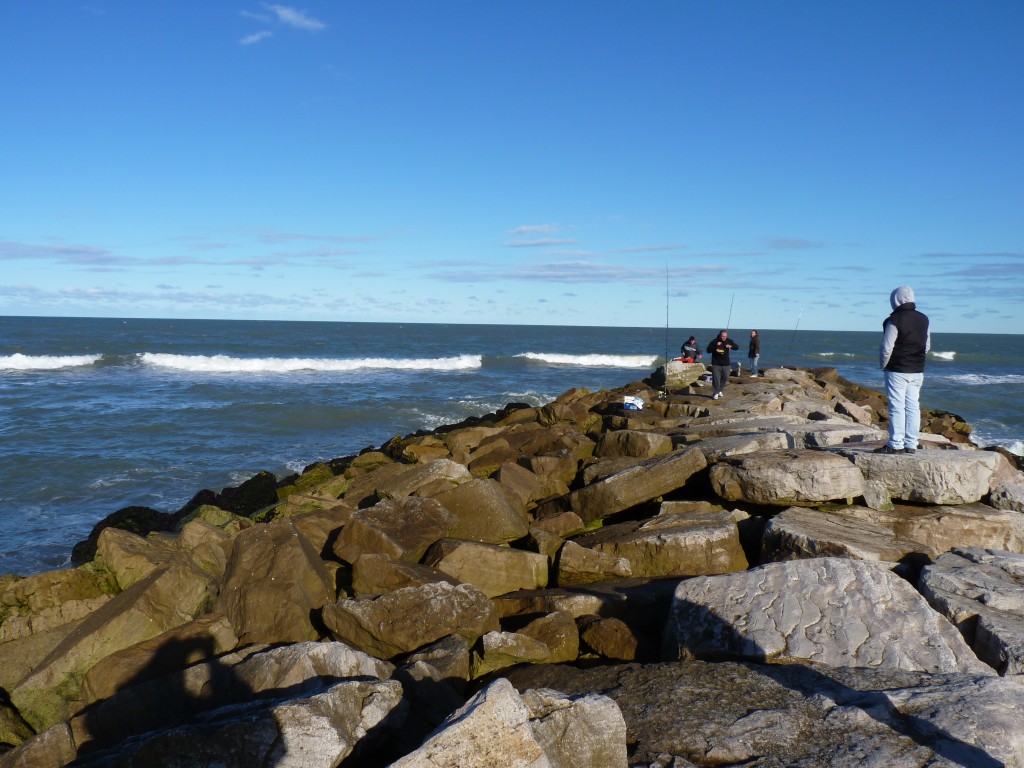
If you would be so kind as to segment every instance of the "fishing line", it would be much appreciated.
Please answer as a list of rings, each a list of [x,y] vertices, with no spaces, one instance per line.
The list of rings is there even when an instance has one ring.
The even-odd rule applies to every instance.
[[[798,317],[785,357],[783,367],[787,367],[789,362],[789,358],[792,348],[802,316],[802,309],[801,307]]]

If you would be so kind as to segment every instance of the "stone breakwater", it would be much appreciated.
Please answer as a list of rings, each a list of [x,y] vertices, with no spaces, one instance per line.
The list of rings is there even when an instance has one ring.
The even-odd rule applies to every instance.
[[[201,493],[175,515],[134,507],[112,514],[76,551],[79,567],[26,577],[0,576],[0,751],[0,767],[115,766],[633,766],[1024,766],[1024,477],[1009,455],[973,448],[967,426],[951,414],[927,413],[923,447],[914,455],[872,453],[884,440],[884,400],[826,370],[772,369],[759,378],[734,378],[720,401],[694,380],[701,367],[668,368],[668,375],[609,391],[572,390],[542,408],[511,404],[497,413],[427,433],[393,438],[379,449],[317,465],[283,481],[263,473],[237,488]],[[624,410],[626,396],[642,398],[642,410]]]

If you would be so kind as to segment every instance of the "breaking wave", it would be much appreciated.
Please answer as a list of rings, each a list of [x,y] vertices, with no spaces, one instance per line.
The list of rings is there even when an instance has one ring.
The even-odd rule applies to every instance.
[[[211,373],[290,373],[302,371],[327,372],[346,372],[364,370],[464,370],[480,368],[482,364],[482,355],[463,355],[455,357],[411,359],[376,358],[329,359],[307,358],[240,358],[221,355],[210,356],[155,353],[143,353],[140,357],[143,364],[186,372]]]
[[[88,366],[96,363],[103,355],[45,356],[32,356],[16,353],[8,356],[0,356],[0,370],[19,370],[23,371],[40,370],[55,370],[65,368]]]
[[[656,355],[607,355],[603,354],[575,355],[552,353],[539,353],[528,352],[515,355],[515,357],[553,365],[593,367],[638,368],[651,368],[660,357]]]
[[[955,359],[956,353],[955,351],[933,351],[929,353],[931,357],[939,360],[952,361]]]

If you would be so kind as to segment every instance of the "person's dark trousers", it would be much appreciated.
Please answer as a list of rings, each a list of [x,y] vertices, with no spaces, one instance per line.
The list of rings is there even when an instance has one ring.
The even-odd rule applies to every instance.
[[[713,395],[721,393],[724,389],[728,380],[730,373],[730,366],[726,365],[712,365]]]

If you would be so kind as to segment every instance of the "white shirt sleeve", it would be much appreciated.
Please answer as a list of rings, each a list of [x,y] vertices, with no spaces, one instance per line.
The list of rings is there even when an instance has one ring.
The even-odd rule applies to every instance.
[[[880,368],[884,369],[888,363],[894,348],[895,343],[898,335],[898,330],[894,323],[886,322],[884,328],[883,339],[880,348]],[[930,346],[930,337],[928,343]]]

